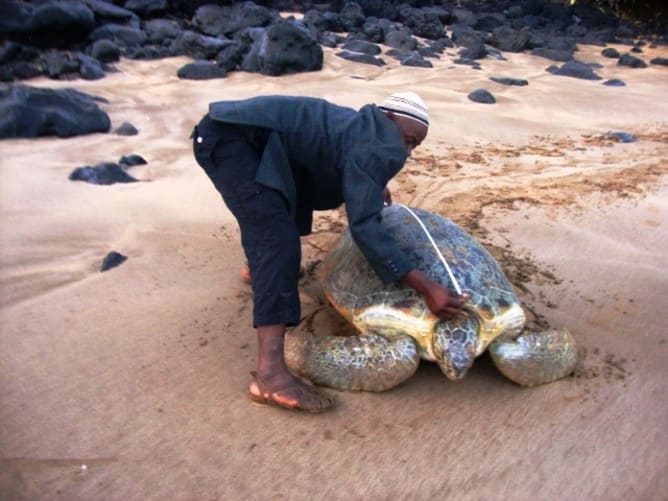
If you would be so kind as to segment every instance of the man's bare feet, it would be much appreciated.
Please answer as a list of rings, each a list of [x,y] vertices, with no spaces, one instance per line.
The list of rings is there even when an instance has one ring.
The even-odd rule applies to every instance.
[[[246,264],[241,270],[240,274],[242,281],[246,283],[247,284],[251,284],[252,282],[250,271],[249,267]]]
[[[333,407],[334,399],[326,393],[290,374],[288,378],[282,376],[271,381],[264,381],[254,372],[254,379],[250,384],[248,389],[249,397],[255,402],[263,404],[272,405],[288,409],[313,413],[321,413]]]
[[[240,274],[240,276],[243,282],[247,284],[251,284],[252,283],[252,279],[250,271],[250,270],[247,264],[241,269]],[[302,266],[301,265],[299,274],[300,278],[303,277],[306,272],[306,269]]]

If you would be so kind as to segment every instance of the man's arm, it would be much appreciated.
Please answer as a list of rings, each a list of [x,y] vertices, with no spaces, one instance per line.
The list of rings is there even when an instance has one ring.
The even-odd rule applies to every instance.
[[[429,309],[438,317],[445,320],[450,319],[456,316],[468,298],[467,294],[458,295],[449,290],[438,283],[433,281],[417,269],[413,269],[401,278],[401,282],[409,286],[422,295]]]

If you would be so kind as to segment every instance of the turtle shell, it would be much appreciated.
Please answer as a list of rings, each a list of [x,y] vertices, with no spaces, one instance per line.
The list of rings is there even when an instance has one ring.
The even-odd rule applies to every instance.
[[[435,281],[454,291],[459,287],[469,298],[464,308],[466,314],[476,319],[477,329],[475,347],[476,356],[483,352],[491,341],[502,335],[516,336],[524,326],[525,316],[511,285],[497,262],[486,249],[455,223],[444,217],[425,210],[394,204],[383,209],[380,218],[383,226],[419,270]],[[422,351],[422,358],[437,360],[431,347],[433,334],[439,322],[444,322],[431,313],[420,295],[412,289],[398,281],[390,284],[383,284],[355,243],[348,229],[323,260],[322,286],[331,304],[362,333],[370,331],[385,335],[396,333],[408,334],[416,340]],[[452,281],[448,268],[449,267],[457,285]],[[442,262],[436,247],[448,265]]]

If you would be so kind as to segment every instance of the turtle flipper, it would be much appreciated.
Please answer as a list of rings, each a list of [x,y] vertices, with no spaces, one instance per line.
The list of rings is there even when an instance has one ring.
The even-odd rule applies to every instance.
[[[523,386],[533,386],[550,382],[573,373],[577,360],[577,348],[574,338],[566,329],[552,329],[541,332],[535,332],[525,331],[513,340],[499,338],[488,347],[493,360],[498,369],[509,379]]]
[[[383,391],[398,385],[413,375],[419,364],[420,359],[415,341],[407,335],[394,336],[390,339],[376,334],[368,334],[357,336],[315,336],[310,334],[293,332],[286,335],[285,346],[285,360],[291,370],[317,384],[341,390],[364,391]]]

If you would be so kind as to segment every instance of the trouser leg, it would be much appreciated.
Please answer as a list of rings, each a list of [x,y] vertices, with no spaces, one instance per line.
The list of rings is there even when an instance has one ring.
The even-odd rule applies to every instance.
[[[253,322],[255,327],[280,324],[295,325],[300,321],[300,307],[298,289],[298,278],[301,253],[299,234],[284,197],[278,192],[255,182],[255,176],[261,155],[246,142],[241,134],[236,134],[228,127],[223,128],[223,134],[219,129],[202,126],[196,132],[194,139],[195,156],[238,222],[240,228],[242,244],[251,273],[254,303]]]

